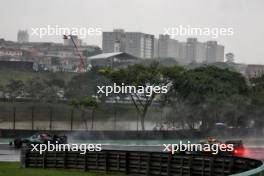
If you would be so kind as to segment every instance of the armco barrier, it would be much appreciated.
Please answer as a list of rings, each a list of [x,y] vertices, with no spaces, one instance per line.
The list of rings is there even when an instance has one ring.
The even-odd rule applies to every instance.
[[[206,176],[222,176],[236,174],[244,172],[255,172],[256,175],[261,172],[262,162],[257,160],[251,159],[227,156],[215,156],[193,155],[187,155],[183,154],[179,155],[173,155],[162,152],[129,151],[105,150],[98,152],[88,152],[85,154],[80,154],[80,152],[74,152],[70,151],[64,152],[46,152],[41,155],[37,152],[29,149],[22,149],[21,156],[21,166],[27,168],[54,168],[77,169],[85,171],[101,171],[122,172],[128,174],[155,176],[177,176],[182,175],[189,176],[187,175]],[[256,168],[256,171],[249,171]]]

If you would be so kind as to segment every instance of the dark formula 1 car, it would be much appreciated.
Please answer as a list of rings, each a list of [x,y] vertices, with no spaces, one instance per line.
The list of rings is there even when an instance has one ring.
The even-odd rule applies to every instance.
[[[50,143],[54,143],[63,144],[67,143],[67,137],[65,135],[61,136],[57,135],[53,135],[45,133],[40,133],[42,134],[35,134],[27,138],[17,138],[10,142],[10,145],[14,145],[15,148],[20,148],[24,145],[30,146],[32,144],[44,144],[48,143],[48,140]]]

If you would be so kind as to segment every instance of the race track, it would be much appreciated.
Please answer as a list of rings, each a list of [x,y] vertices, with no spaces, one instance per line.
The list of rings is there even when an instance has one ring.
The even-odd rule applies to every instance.
[[[102,149],[106,149],[125,150],[152,151],[163,151],[163,146],[154,145],[156,146],[150,145],[104,145],[103,144]],[[8,145],[9,144],[0,144],[0,161],[19,161],[20,159],[20,150]],[[258,147],[260,146],[256,147],[246,147],[246,152],[244,157],[256,159],[264,161],[264,146],[262,147]]]

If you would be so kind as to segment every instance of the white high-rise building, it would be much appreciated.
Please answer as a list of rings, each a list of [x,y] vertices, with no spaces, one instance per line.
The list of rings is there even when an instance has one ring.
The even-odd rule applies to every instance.
[[[102,44],[103,48],[103,52],[106,53],[116,52],[118,47],[119,52],[124,52],[130,54],[139,58],[152,58],[154,55],[154,35],[147,34],[139,32],[125,32],[124,30],[120,29],[116,29],[112,32],[103,32],[103,39]]]
[[[172,39],[171,40],[169,35],[159,35],[158,44],[158,57],[163,58],[178,58],[179,56],[179,42],[176,40]]]
[[[180,63],[184,64],[195,63],[205,63],[224,62],[224,46],[220,45],[215,41],[201,42],[198,41],[197,38],[188,38],[186,42],[180,42],[174,39],[172,39],[167,35],[161,35],[160,34],[159,39],[155,39],[155,57],[162,58],[173,58]]]
[[[206,44],[206,62],[209,63],[220,62],[224,62],[224,46],[220,45],[215,41],[207,41]]]
[[[186,62],[190,63],[195,62],[200,63],[205,61],[206,59],[206,46],[205,44],[198,41],[197,38],[189,38],[187,39],[186,48],[186,59],[185,57]]]

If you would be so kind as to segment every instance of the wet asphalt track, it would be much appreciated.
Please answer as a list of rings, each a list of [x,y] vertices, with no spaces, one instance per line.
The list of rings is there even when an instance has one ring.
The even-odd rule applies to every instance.
[[[147,151],[159,151],[157,152],[163,151],[164,148],[165,147],[156,145],[157,146],[135,145],[137,146],[131,145],[103,145],[102,148],[103,149],[125,150],[129,150]],[[19,161],[20,159],[20,150],[8,145],[9,144],[0,144],[0,161]],[[264,146],[260,146],[256,147],[246,147],[246,150],[245,157],[250,158],[256,159],[264,161]]]

